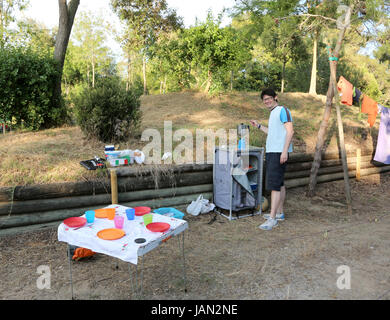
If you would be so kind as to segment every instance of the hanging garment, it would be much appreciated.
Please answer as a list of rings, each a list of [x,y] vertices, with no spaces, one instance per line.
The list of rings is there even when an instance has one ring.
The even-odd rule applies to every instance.
[[[352,105],[353,97],[352,98],[353,92],[353,85],[349,82],[342,76],[341,75],[337,84],[337,88],[340,93],[340,99],[341,103],[347,105],[351,106]]]
[[[355,87],[353,89],[353,104],[357,106],[359,106],[359,102],[361,97],[361,93],[362,94],[360,90]]]
[[[381,118],[379,128],[378,138],[374,160],[386,164],[390,164],[390,108],[388,108],[381,106]]]
[[[361,108],[361,112],[363,113],[367,113],[368,115],[368,120],[367,120],[371,127],[374,125],[378,111],[378,106],[377,102],[368,96],[367,95],[363,95],[363,99]]]

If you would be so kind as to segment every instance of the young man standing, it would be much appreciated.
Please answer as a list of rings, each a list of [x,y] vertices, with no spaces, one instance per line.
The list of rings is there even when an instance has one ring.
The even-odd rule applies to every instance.
[[[264,230],[270,230],[277,225],[278,221],[284,220],[284,204],[286,193],[286,189],[284,185],[284,175],[288,157],[288,153],[292,151],[292,145],[293,127],[291,113],[287,108],[278,104],[277,96],[274,90],[270,89],[262,90],[261,99],[270,112],[268,128],[264,126],[254,119],[250,121],[251,124],[267,134],[266,147],[266,189],[271,191],[271,210],[269,215],[263,215],[268,220],[258,227]]]

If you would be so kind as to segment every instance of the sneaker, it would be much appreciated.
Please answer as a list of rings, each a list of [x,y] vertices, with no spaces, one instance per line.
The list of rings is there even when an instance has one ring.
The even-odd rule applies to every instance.
[[[280,214],[276,214],[276,220],[280,221],[284,221],[285,220],[285,216],[284,213],[278,213]],[[265,219],[269,219],[270,218],[270,214],[265,214],[263,216]]]
[[[276,219],[269,218],[268,220],[258,227],[261,229],[264,230],[270,230],[274,227],[276,227],[278,223]]]

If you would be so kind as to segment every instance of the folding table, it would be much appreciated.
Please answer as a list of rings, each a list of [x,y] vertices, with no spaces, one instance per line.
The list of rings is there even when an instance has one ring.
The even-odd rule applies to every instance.
[[[181,244],[180,246],[182,251],[184,287],[186,292],[185,254],[184,247],[184,232],[188,227],[188,221],[153,213],[153,222],[165,222],[170,224],[170,229],[164,232],[150,232],[143,224],[143,220],[142,216],[135,216],[135,220],[127,220],[125,212],[129,207],[113,204],[105,208],[116,208],[116,214],[126,217],[123,228],[126,235],[119,239],[115,240],[103,240],[96,235],[101,230],[111,228],[115,228],[113,220],[96,218],[93,224],[89,225],[87,224],[79,228],[71,228],[62,223],[58,226],[58,240],[68,244],[69,271],[72,300],[74,297],[73,293],[72,270],[72,257],[70,253],[70,245],[87,248],[97,253],[105,254],[120,259],[129,263],[130,278],[131,276],[130,268],[131,264],[135,265],[135,293],[142,294],[143,266],[144,255],[156,248],[161,244],[171,238],[177,236]],[[138,284],[138,264],[141,263],[140,278],[140,287]],[[136,243],[134,240],[138,238],[143,238],[147,241],[143,243]]]

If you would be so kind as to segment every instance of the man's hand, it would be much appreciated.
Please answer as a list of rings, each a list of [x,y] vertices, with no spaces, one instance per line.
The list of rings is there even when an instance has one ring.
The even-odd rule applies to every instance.
[[[259,124],[257,120],[250,120],[251,125],[256,127],[257,129]]]
[[[284,164],[288,159],[288,157],[287,152],[282,152],[280,158],[280,164]]]

